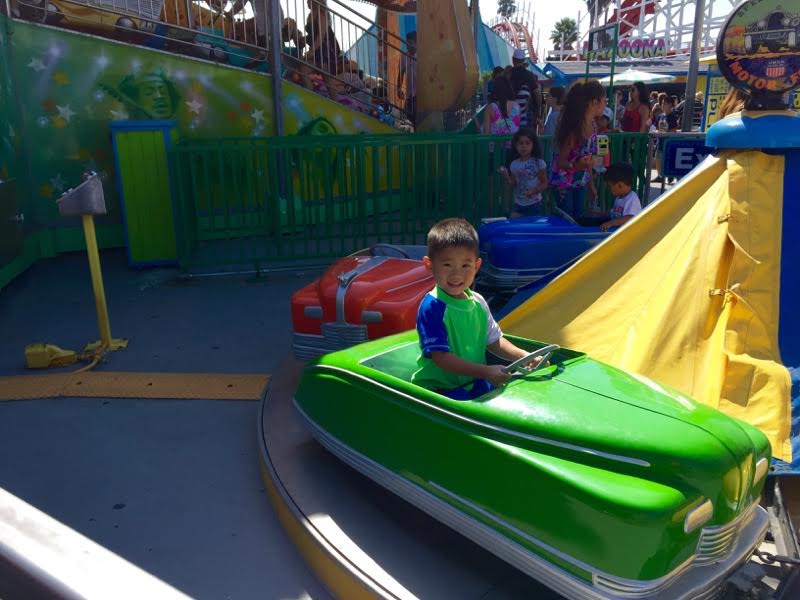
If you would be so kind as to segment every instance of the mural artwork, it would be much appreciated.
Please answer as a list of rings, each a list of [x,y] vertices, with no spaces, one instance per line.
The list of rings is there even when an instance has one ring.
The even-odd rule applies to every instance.
[[[108,123],[113,120],[143,119],[174,120],[181,138],[210,138],[273,135],[271,83],[269,76],[157,51],[17,22],[10,53],[10,78],[18,93],[22,115],[15,128],[25,134],[33,189],[25,217],[41,225],[57,226],[58,218],[54,200],[66,189],[76,184],[85,170],[90,169],[109,175],[108,181],[114,181],[114,160]],[[286,133],[293,135],[324,121],[329,133],[387,133],[395,130],[366,115],[346,109],[304,89],[284,82],[283,97]],[[11,169],[8,150],[14,125],[0,119],[0,142],[4,149],[0,156],[0,178]],[[109,220],[120,221],[115,185],[106,186]]]

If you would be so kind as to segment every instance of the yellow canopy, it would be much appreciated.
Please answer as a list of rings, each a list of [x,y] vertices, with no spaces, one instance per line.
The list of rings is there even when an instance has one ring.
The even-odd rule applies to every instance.
[[[500,322],[504,331],[581,350],[602,361],[647,376],[758,427],[768,436],[775,457],[790,462],[790,376],[781,361],[778,345],[783,158],[754,151],[731,151],[709,158],[672,190]]]

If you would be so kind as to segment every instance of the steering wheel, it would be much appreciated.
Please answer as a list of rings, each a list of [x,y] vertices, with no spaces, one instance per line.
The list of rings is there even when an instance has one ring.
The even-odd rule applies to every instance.
[[[386,254],[376,254],[375,251],[377,249],[382,249],[390,251],[388,252],[393,252],[399,255],[403,258],[410,259],[411,257],[406,250],[398,246],[391,244],[383,243],[379,243],[372,246],[371,249],[374,256],[386,256]]]
[[[557,206],[554,206],[554,209],[557,214],[566,220],[570,223],[576,226],[580,226],[578,222],[570,215],[562,209]]]
[[[561,346],[554,344],[549,344],[532,352],[521,358],[513,362],[504,368],[504,372],[511,374],[520,374],[525,375],[533,373],[545,365],[554,351],[558,350]],[[533,368],[528,368],[525,365],[538,356],[542,356],[542,360]]]

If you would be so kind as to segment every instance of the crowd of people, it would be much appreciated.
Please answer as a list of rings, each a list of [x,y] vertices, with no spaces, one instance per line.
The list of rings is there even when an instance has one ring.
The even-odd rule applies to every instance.
[[[555,85],[544,95],[535,75],[527,69],[524,51],[518,49],[514,55],[514,65],[495,69],[489,88],[489,99],[482,123],[483,133],[495,136],[514,136],[505,147],[504,165],[498,171],[514,199],[509,213],[513,217],[543,214],[545,210],[544,193],[549,189],[556,206],[575,219],[585,216],[591,206],[595,206],[598,193],[595,181],[602,181],[615,199],[620,200],[612,209],[611,226],[619,225],[642,209],[639,199],[632,200],[633,170],[625,160],[613,164],[609,152],[598,152],[598,136],[614,133],[636,133],[675,132],[681,129],[684,102],[667,92],[649,91],[639,82],[614,90],[614,108],[607,106],[607,90],[598,82],[575,83],[568,89]],[[553,136],[553,157],[543,157],[539,136]],[[695,98],[693,120],[698,128],[703,112],[702,94]],[[658,146],[652,159],[659,171],[661,158]],[[500,151],[492,143],[490,153]],[[652,182],[663,182],[659,174]]]
[[[294,19],[281,17],[282,23],[283,64],[286,70],[285,76],[308,89],[327,96],[334,101],[370,115],[390,125],[396,125],[398,121],[407,121],[412,129],[416,119],[416,52],[417,42],[416,31],[409,31],[405,37],[405,49],[400,54],[395,95],[403,107],[398,108],[391,103],[386,78],[366,77],[358,63],[342,51],[332,25],[332,17],[327,7],[327,0],[307,0],[309,10],[304,31],[300,32]]]
[[[632,189],[634,175],[632,167],[626,161],[611,165],[608,157],[598,156],[597,135],[613,131],[615,117],[608,107],[606,89],[597,81],[574,84],[568,89],[553,87],[544,103],[537,79],[525,66],[525,56],[517,52],[512,68],[498,71],[492,81],[490,100],[484,113],[483,132],[493,136],[514,136],[505,147],[505,163],[499,170],[499,174],[512,191],[513,203],[510,210],[511,218],[544,214],[544,193],[549,189],[553,191],[558,207],[575,219],[581,218],[598,195],[595,183],[595,174],[604,173],[607,187],[621,201],[614,205],[608,227],[619,225],[641,210],[641,204]],[[630,91],[635,103],[627,105],[624,111],[644,121],[650,120],[649,110],[639,112],[636,100],[641,91],[637,86]],[[553,135],[553,155],[548,169],[539,140],[540,135]],[[493,144],[490,152],[501,152],[500,148]]]

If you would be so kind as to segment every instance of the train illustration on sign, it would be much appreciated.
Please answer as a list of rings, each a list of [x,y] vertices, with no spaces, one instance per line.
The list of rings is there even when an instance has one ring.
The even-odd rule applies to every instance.
[[[746,52],[758,52],[760,47],[765,46],[769,52],[778,52],[782,49],[796,49],[800,30],[800,15],[793,15],[782,10],[775,10],[762,19],[747,25],[744,38],[744,48]]]

